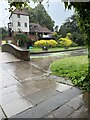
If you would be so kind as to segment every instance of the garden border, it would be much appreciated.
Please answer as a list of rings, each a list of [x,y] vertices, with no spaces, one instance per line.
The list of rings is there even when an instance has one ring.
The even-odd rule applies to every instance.
[[[51,53],[62,52],[71,51],[78,50],[82,50],[87,48],[83,47],[82,48],[70,49],[60,50],[54,51],[50,51],[46,50],[46,51],[34,52],[30,52],[30,54],[40,54],[47,53]]]

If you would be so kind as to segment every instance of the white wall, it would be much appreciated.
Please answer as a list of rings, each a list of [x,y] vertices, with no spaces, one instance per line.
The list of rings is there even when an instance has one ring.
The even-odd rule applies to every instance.
[[[11,19],[10,17],[10,22],[13,23],[12,28],[13,31],[19,31],[20,28],[22,32],[29,32],[29,16],[24,15],[20,15],[20,18],[17,17],[17,14],[12,14]],[[21,25],[19,28],[18,23],[19,21]],[[25,27],[25,23],[27,23],[27,27]]]

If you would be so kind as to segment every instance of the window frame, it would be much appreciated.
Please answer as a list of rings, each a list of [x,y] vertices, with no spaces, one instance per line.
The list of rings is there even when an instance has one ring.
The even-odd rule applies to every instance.
[[[17,14],[17,18],[20,18],[20,14]]]
[[[21,24],[18,20],[18,27],[21,27]]]
[[[24,23],[24,27],[27,27],[27,23]]]

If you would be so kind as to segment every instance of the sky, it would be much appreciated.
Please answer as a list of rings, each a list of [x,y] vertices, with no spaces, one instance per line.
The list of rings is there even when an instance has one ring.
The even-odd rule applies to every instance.
[[[65,10],[64,5],[61,1],[60,3],[60,0],[49,0],[49,6],[48,8],[47,0],[43,0],[45,1],[42,3],[44,6],[46,10],[51,17],[55,22],[55,25],[61,26],[65,21],[67,18],[74,14],[73,10]],[[9,23],[9,18],[10,14],[8,10],[9,6],[7,1],[6,0],[2,0],[1,2],[0,0],[0,27],[4,27],[7,26],[8,21]],[[35,3],[34,5],[31,1],[30,4],[30,6],[33,7],[35,6]]]

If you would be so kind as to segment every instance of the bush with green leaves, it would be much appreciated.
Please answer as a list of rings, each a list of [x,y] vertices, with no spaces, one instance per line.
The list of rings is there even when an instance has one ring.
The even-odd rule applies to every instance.
[[[59,36],[57,32],[52,32],[52,38],[54,38],[59,44],[59,40],[61,36],[60,34]]]
[[[28,39],[27,35],[26,35],[22,33],[19,33],[14,36],[16,37],[14,37],[16,42],[19,41],[19,46],[21,46],[21,47],[28,43]]]

